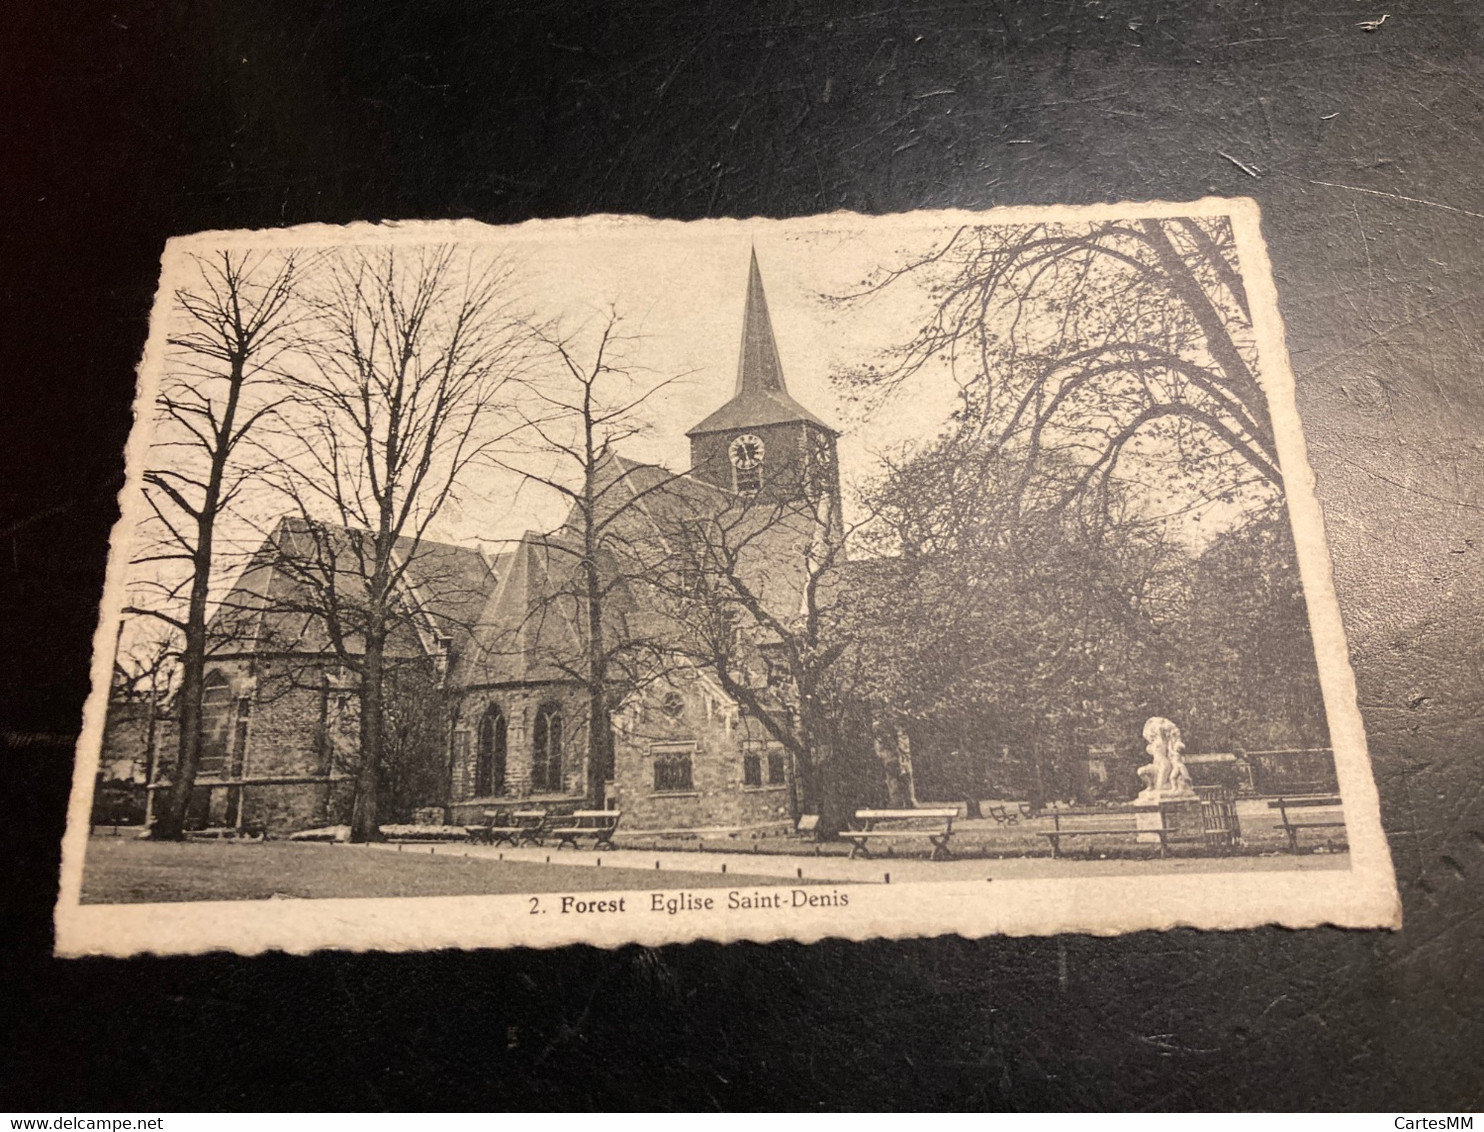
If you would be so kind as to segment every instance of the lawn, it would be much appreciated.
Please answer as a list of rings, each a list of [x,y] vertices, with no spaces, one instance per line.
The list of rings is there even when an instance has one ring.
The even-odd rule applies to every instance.
[[[776,877],[581,866],[492,860],[413,850],[397,854],[354,846],[279,842],[157,843],[122,837],[95,837],[89,841],[83,879],[82,903],[134,903],[285,898],[341,898],[472,895],[775,885],[785,883]]]

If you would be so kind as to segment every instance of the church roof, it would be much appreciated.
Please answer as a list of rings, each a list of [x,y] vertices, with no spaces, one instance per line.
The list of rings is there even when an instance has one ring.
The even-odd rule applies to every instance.
[[[687,432],[687,436],[756,426],[800,422],[809,422],[833,432],[826,424],[792,398],[787,389],[754,248],[752,253],[736,384],[733,398]]]
[[[500,560],[504,567],[479,619],[474,645],[462,654],[454,672],[455,683],[474,684],[559,680],[567,675],[560,661],[572,662],[581,656],[581,642],[574,616],[578,612],[564,578],[571,574],[577,555],[574,548],[560,538],[528,532]]]
[[[284,517],[265,539],[212,615],[208,632],[215,652],[266,651],[324,652],[331,644],[321,611],[325,608],[314,592],[316,584],[332,586],[339,596],[339,613],[351,636],[346,645],[354,652],[362,647],[353,630],[360,616],[356,603],[367,585],[361,571],[368,532],[327,523],[309,523],[298,517]],[[402,570],[398,636],[394,651],[425,648],[431,641],[417,643],[406,635],[407,622],[450,639],[456,650],[471,632],[498,576],[478,549],[404,537],[397,540],[394,553]]]

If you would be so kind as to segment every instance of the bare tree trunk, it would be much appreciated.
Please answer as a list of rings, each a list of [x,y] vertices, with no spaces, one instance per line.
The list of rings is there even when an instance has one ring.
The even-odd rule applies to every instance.
[[[594,809],[605,808],[606,797],[607,751],[609,742],[607,713],[602,689],[592,689],[589,693],[587,796],[587,804]]]
[[[840,782],[831,783],[830,768],[835,761],[836,741],[834,730],[821,709],[805,705],[800,712],[800,722],[808,772],[805,777],[806,797],[820,815],[819,830],[822,836],[831,837],[848,826],[854,807],[843,794]]]
[[[229,441],[233,431],[244,375],[244,357],[232,358],[228,393],[211,458],[211,464],[202,504],[196,518],[196,541],[192,556],[193,575],[184,632],[185,644],[181,658],[180,704],[177,761],[163,811],[150,835],[157,840],[181,839],[201,759],[201,727],[207,641],[207,609],[211,579],[215,521],[221,506],[222,488],[231,448]]]
[[[214,561],[216,520],[229,505],[235,488],[228,469],[238,444],[279,403],[255,404],[245,387],[265,381],[266,368],[283,348],[283,334],[293,320],[294,256],[289,252],[265,285],[252,282],[263,260],[223,251],[220,264],[199,260],[204,284],[196,293],[186,289],[176,292],[177,308],[187,316],[184,331],[169,338],[169,344],[193,359],[184,377],[157,396],[157,410],[182,427],[189,440],[177,441],[205,456],[205,468],[187,475],[167,462],[145,472],[146,497],[169,531],[172,553],[157,557],[189,561],[191,570],[188,606],[183,621],[158,609],[129,609],[160,617],[183,634],[176,762],[163,807],[150,831],[153,838],[175,840],[182,836],[201,758],[202,699],[208,643],[207,612]],[[209,382],[226,382],[219,399],[209,392]],[[184,517],[172,523],[159,508],[164,507]]]
[[[359,739],[360,751],[352,810],[350,839],[354,842],[380,841],[379,816],[380,773],[384,745],[385,638],[379,633],[369,633],[366,640],[361,681]]]
[[[201,749],[202,696],[204,683],[205,625],[205,584],[193,585],[190,617],[186,633],[186,645],[182,656],[177,735],[177,755],[168,790],[151,831],[151,838],[159,840],[179,840],[183,835],[187,811],[199,768]],[[197,616],[197,590],[201,593],[199,622]]]
[[[607,681],[607,659],[604,630],[604,596],[597,561],[599,551],[596,527],[594,478],[597,457],[590,393],[584,400],[585,454],[586,458],[582,507],[584,534],[583,568],[587,617],[587,652],[586,665],[588,712],[586,799],[590,809],[603,809],[605,804],[606,753],[611,738],[606,709]]]

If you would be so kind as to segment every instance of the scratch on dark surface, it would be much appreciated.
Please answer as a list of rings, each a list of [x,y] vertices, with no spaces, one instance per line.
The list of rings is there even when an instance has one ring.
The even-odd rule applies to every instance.
[[[1005,108],[1008,111],[1031,111],[1099,102],[1127,96],[1131,92],[1125,88],[1118,90],[1077,98],[1058,99],[1032,103],[1013,104]]]
[[[1218,155],[1222,157],[1234,165],[1249,176],[1256,178],[1260,176],[1260,170],[1254,166],[1248,164],[1223,151],[1217,151]]]
[[[1365,254],[1368,281],[1374,281],[1374,268],[1368,239],[1358,209],[1352,203],[1352,210]]]
[[[1168,1033],[1141,1035],[1140,1040],[1161,1050],[1170,1052],[1204,1054],[1220,1052],[1218,1048],[1192,1047],[1179,1045],[1167,1040],[1176,1036]]]
[[[1478,219],[1484,219],[1484,214],[1479,213],[1443,203],[1379,190],[1339,183],[1310,179],[1308,183],[1315,185],[1337,188],[1445,210]]]
[[[1484,914],[1484,907],[1476,907],[1466,913],[1451,918],[1441,927],[1433,931],[1424,938],[1413,937],[1413,945],[1408,953],[1399,957],[1395,962],[1400,966],[1409,966],[1435,949],[1438,945],[1446,943],[1452,938],[1457,929],[1470,925]]]
[[[1356,26],[1369,33],[1377,31],[1390,17],[1390,13],[1384,13],[1378,19],[1367,20],[1358,22]]]
[[[1427,308],[1412,316],[1394,321],[1379,329],[1371,336],[1353,343],[1341,350],[1308,364],[1307,369],[1312,373],[1317,372],[1347,358],[1355,356],[1371,345],[1385,342],[1397,331],[1450,311],[1476,298],[1480,292],[1471,290],[1454,299],[1434,307]]]
[[[1329,453],[1328,457],[1362,472],[1376,479],[1419,497],[1472,511],[1484,511],[1484,506],[1466,501],[1454,499],[1419,488],[1388,476],[1363,463],[1347,459],[1334,453]]]

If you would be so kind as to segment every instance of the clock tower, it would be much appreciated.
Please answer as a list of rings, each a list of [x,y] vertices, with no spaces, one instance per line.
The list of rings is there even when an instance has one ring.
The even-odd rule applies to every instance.
[[[838,521],[840,495],[836,451],[837,432],[792,398],[787,389],[754,249],[751,259],[736,380],[732,398],[686,433],[691,442],[692,474],[697,478],[728,491],[769,504],[796,502],[813,506],[817,512]]]

